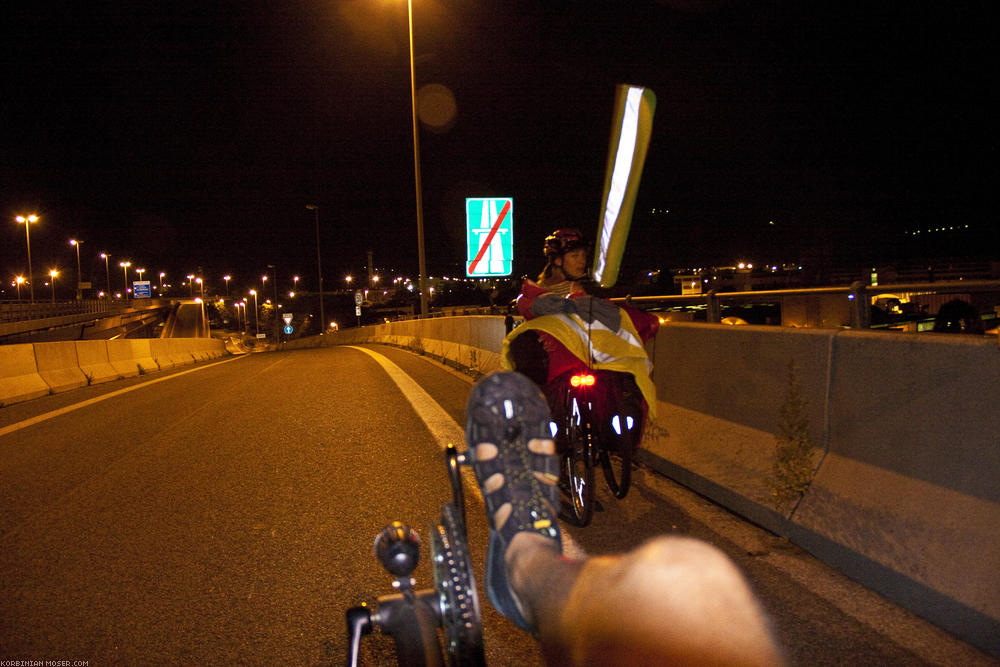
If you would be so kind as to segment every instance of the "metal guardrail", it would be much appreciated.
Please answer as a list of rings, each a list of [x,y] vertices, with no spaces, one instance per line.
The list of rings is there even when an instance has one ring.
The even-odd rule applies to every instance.
[[[26,300],[18,301],[6,301],[0,302],[0,322],[16,322],[21,321],[80,314],[100,314],[119,310],[130,306],[119,302],[110,302],[106,300],[88,299],[80,301],[39,302],[31,303]]]
[[[859,281],[846,286],[775,290],[720,292],[714,290],[698,295],[670,295],[615,298],[611,301],[639,305],[702,306],[706,309],[708,323],[720,323],[722,319],[722,307],[726,304],[747,304],[778,301],[787,297],[845,294],[850,301],[851,315],[850,326],[854,328],[869,328],[871,324],[871,297],[877,294],[893,293],[941,294],[983,292],[1000,292],[1000,281],[966,281],[961,280],[943,282],[901,283],[872,286]]]
[[[951,281],[884,284],[873,286],[858,281],[850,285],[825,287],[773,290],[723,292],[712,290],[706,293],[694,295],[667,295],[616,297],[609,300],[613,302],[646,307],[703,307],[706,311],[706,321],[710,323],[722,323],[723,306],[779,302],[785,298],[844,294],[850,301],[851,318],[850,327],[855,328],[871,328],[871,298],[877,294],[890,293],[941,294],[997,292],[1000,296],[1000,280],[957,280]],[[503,313],[492,307],[469,307],[433,312],[425,316],[401,317],[397,319],[426,319],[459,315],[498,315]]]

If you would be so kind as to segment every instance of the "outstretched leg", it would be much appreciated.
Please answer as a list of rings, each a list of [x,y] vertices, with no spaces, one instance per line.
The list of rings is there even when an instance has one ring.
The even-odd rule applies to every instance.
[[[467,440],[474,459],[476,474],[486,499],[492,535],[486,573],[490,596],[496,608],[539,638],[546,654],[553,662],[583,665],[600,664],[774,665],[783,663],[764,614],[740,571],[722,552],[707,543],[684,537],[658,537],[625,554],[570,560],[562,556],[555,516],[558,510],[558,493],[553,494],[555,480],[550,467],[558,465],[553,443],[537,425],[547,418],[546,404],[531,381],[513,372],[489,375],[474,388],[468,408]]]

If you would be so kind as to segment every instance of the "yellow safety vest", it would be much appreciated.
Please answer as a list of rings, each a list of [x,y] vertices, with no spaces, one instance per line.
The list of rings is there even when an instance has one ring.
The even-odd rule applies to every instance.
[[[510,353],[510,343],[517,336],[532,330],[544,332],[552,336],[584,363],[591,359],[589,366],[596,369],[626,372],[633,376],[647,403],[649,417],[654,418],[656,413],[656,398],[655,387],[650,377],[652,366],[641,340],[628,314],[620,308],[620,328],[615,332],[596,320],[589,325],[575,313],[547,315],[527,320],[512,330],[504,339],[501,352],[501,367],[510,370],[515,368]]]

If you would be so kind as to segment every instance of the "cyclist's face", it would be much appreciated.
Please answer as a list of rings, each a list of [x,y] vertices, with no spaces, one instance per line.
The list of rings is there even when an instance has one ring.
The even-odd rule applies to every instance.
[[[576,248],[563,254],[561,267],[567,279],[574,280],[584,277],[587,271],[587,250],[584,248]]]

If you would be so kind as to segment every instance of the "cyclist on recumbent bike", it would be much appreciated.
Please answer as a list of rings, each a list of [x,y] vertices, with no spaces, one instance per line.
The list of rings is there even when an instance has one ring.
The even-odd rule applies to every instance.
[[[655,390],[649,375],[652,366],[642,345],[656,334],[659,326],[658,317],[630,307],[622,307],[590,294],[592,284],[587,278],[589,243],[577,229],[557,229],[545,239],[544,250],[546,264],[537,281],[525,280],[516,305],[525,322],[513,330],[504,341],[502,364],[529,376],[544,392],[558,430],[553,436],[561,456],[573,438],[567,413],[578,408],[569,397],[567,386],[583,373],[591,378],[585,409],[597,448],[620,454],[628,467],[632,455],[640,445],[644,425],[655,409]],[[605,467],[609,484],[616,496],[623,497],[627,491],[628,477],[619,489]],[[590,521],[588,514],[576,517],[583,525]],[[602,463],[608,465],[606,455]]]

